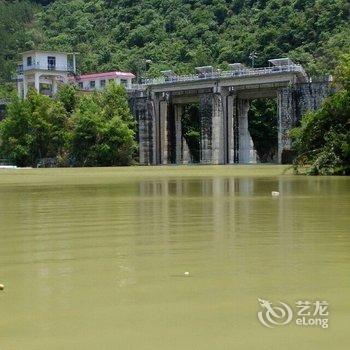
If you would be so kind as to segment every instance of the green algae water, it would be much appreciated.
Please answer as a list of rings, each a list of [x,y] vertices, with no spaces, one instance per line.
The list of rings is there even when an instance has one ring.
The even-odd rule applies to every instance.
[[[143,350],[208,349],[272,349],[295,350],[348,349],[350,342],[348,329],[350,322],[350,219],[350,179],[343,177],[313,177],[293,176],[282,166],[190,166],[176,167],[82,169],[0,170],[0,282],[6,286],[0,293],[0,350],[14,350],[139,349]],[[301,301],[327,301],[328,329],[317,325],[296,325],[297,303]],[[270,301],[275,307],[288,304],[293,313],[292,320],[288,323],[276,316],[272,325],[258,299]],[[263,312],[268,328],[257,316]],[[271,197],[271,191],[280,191],[279,197]]]

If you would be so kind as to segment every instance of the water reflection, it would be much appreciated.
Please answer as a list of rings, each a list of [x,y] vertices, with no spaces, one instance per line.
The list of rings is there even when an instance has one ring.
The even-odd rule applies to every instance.
[[[12,323],[4,325],[4,332],[15,332],[29,350],[38,349],[38,344],[31,334],[45,341],[46,348],[54,349],[58,334],[63,339],[74,340],[78,329],[82,334],[78,341],[87,349],[94,348],[94,338],[102,339],[106,348],[133,343],[134,348],[143,348],[143,339],[152,338],[153,348],[172,349],[172,341],[160,346],[155,339],[159,333],[174,340],[180,332],[188,340],[194,336],[189,330],[196,328],[202,333],[196,342],[203,349],[209,343],[213,349],[217,343],[229,346],[231,337],[235,332],[247,337],[252,329],[258,334],[261,330],[255,322],[256,303],[257,297],[293,299],[306,297],[330,300],[336,307],[345,303],[350,287],[346,282],[349,266],[348,253],[350,245],[348,212],[350,208],[349,180],[341,178],[313,178],[281,176],[268,178],[256,177],[161,178],[157,180],[125,181],[109,185],[53,186],[42,187],[34,186],[0,188],[0,278],[6,282],[11,300],[0,297],[1,312],[12,316]],[[28,310],[35,315],[36,323],[23,315]],[[193,278],[174,278],[183,275],[183,271],[190,271]],[[140,343],[131,333],[136,326],[140,335]],[[280,198],[272,198],[271,191],[281,192]],[[337,330],[342,330],[344,320],[340,317]],[[213,327],[217,330],[216,336],[206,334]],[[249,348],[257,348],[258,343],[251,339]],[[5,347],[10,348],[13,342],[5,340]],[[337,293],[340,287],[344,289],[341,298]],[[189,348],[184,345],[177,348]]]

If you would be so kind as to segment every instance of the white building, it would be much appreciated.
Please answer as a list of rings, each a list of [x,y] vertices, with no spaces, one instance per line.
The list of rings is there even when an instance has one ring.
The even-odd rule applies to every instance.
[[[124,85],[127,90],[132,89],[132,81],[135,77],[133,73],[114,71],[81,75],[77,75],[76,68],[76,53],[71,53],[37,50],[33,50],[22,53],[22,61],[19,62],[17,76],[18,96],[25,98],[30,88],[34,88],[40,93],[50,96],[56,95],[59,84],[73,83],[81,90],[87,91],[98,90],[102,90],[108,83],[113,82]]]
[[[124,85],[127,90],[132,89],[132,81],[135,77],[135,75],[128,72],[111,71],[109,72],[105,72],[82,75],[73,77],[73,76],[69,78],[69,81],[77,85],[77,87],[81,90],[89,91],[94,90],[102,90],[109,83],[113,82],[119,85],[119,84]]]
[[[19,96],[25,98],[29,88],[33,87],[39,92],[50,96],[54,95],[57,91],[59,83],[68,83],[68,76],[76,73],[76,53],[69,53],[37,50],[33,50],[22,53],[22,60],[18,66],[18,73],[17,77],[18,93]]]

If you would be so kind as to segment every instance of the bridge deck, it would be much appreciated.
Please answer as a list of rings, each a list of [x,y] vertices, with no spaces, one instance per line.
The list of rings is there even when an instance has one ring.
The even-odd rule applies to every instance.
[[[280,66],[267,67],[259,68],[248,68],[226,71],[220,71],[180,76],[174,75],[165,77],[161,77],[149,79],[144,80],[143,84],[149,86],[165,85],[173,83],[181,83],[210,81],[230,79],[235,78],[264,77],[268,76],[279,75],[282,73],[291,73],[297,76],[301,80],[306,80],[307,76],[302,66],[293,64],[294,65]]]

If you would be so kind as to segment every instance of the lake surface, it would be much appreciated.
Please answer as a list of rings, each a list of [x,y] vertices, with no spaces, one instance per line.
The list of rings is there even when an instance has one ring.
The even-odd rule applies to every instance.
[[[254,349],[279,350],[348,349],[350,342],[349,326],[350,322],[350,179],[342,177],[307,177],[284,174],[285,166],[190,166],[145,168],[8,170],[0,171],[0,283],[5,284],[5,290],[0,292],[0,350],[82,350],[137,349],[145,350],[192,349]],[[301,300],[329,302],[329,328],[324,329],[319,326],[297,326],[294,321],[270,329],[260,323],[256,314],[262,310],[257,298],[268,300],[278,307],[280,300],[296,310],[295,302]],[[280,197],[273,198],[270,191],[280,191]]]

